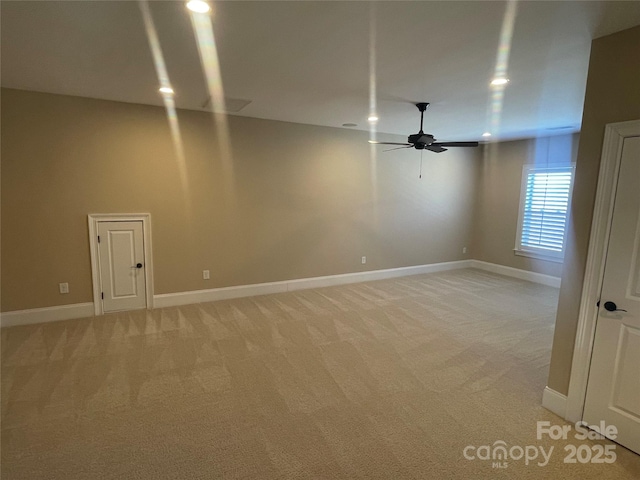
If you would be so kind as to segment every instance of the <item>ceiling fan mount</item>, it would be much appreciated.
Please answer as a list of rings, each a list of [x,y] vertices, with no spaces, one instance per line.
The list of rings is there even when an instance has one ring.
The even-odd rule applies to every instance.
[[[424,113],[429,106],[429,102],[421,102],[415,104],[421,114],[420,123],[420,129],[418,133],[409,135],[406,143],[388,142],[381,142],[370,140],[368,142],[374,144],[393,145],[400,146],[397,148],[414,148],[420,150],[426,149],[435,153],[441,153],[449,149],[444,147],[476,147],[480,144],[476,141],[466,142],[437,142],[435,137],[431,134],[425,134],[423,130],[423,125]]]

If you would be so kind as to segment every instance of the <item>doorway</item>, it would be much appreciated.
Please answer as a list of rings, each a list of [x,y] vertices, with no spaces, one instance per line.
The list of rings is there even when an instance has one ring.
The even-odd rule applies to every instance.
[[[601,421],[617,428],[615,441],[640,454],[640,196],[637,189],[637,180],[640,176],[640,120],[608,125],[606,131],[580,312],[567,404],[566,419],[573,421],[583,420],[586,424],[599,426]]]
[[[151,249],[150,214],[89,214],[89,226],[92,268],[94,305],[94,314],[99,315],[106,313],[148,308],[153,308],[153,282]]]
[[[599,309],[583,419],[589,425],[596,425],[603,420],[609,425],[617,427],[619,443],[640,454],[640,209],[640,196],[637,189],[637,183],[640,178],[640,137],[625,138],[622,153],[618,185],[614,208]]]

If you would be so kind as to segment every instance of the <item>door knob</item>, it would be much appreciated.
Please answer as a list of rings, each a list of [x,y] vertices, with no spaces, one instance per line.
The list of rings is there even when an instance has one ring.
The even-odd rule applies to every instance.
[[[144,266],[143,265],[142,263],[138,263],[133,267],[130,268],[135,268],[140,269]]]
[[[620,309],[618,309],[616,303],[615,303],[611,301],[608,301],[604,303],[604,307],[606,311],[613,312],[619,311],[622,312],[626,312],[626,310]]]

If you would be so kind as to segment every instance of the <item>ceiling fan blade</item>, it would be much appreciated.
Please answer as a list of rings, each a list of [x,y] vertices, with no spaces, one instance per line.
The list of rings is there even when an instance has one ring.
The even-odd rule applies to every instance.
[[[383,152],[386,152],[399,149],[413,148],[413,145],[406,145],[408,146],[404,146],[388,149],[383,150]]]
[[[382,142],[370,140],[368,142],[371,144],[390,145],[395,145],[410,146],[414,146],[411,144],[407,143],[387,142]]]
[[[467,142],[436,142],[431,145],[436,145],[444,147],[477,147],[480,143],[476,141],[471,141]]]
[[[443,148],[441,144],[432,143],[431,145],[428,145],[423,148],[426,149],[432,152],[439,153],[441,153],[447,151],[447,149]]]

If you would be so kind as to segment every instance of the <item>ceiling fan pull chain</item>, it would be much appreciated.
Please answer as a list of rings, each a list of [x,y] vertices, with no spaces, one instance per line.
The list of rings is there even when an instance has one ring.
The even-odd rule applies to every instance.
[[[421,180],[422,176],[422,168],[423,152],[424,154],[423,150],[421,150],[420,167],[419,177]]]

